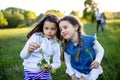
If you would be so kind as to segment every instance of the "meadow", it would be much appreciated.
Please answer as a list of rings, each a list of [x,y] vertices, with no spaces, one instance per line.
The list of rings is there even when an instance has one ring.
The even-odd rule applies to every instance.
[[[23,61],[20,57],[20,52],[24,46],[27,40],[26,36],[28,32],[33,28],[31,27],[27,28],[23,28],[11,29],[0,29],[0,80],[23,80],[24,75],[23,71],[23,67],[22,63]],[[94,34],[95,32],[97,36],[98,41],[99,41],[104,48],[105,50],[104,56],[101,64],[103,68],[104,72],[99,76],[98,80],[120,80],[119,73],[120,75],[120,48],[119,50],[120,44],[120,20],[108,20],[105,28],[105,32],[103,33],[99,32],[99,33],[96,33],[96,32],[96,26],[95,24],[84,24],[84,30],[86,34]],[[66,67],[64,63],[62,63],[61,67],[58,69],[57,69],[55,73],[51,73],[53,78],[53,80],[70,80],[67,74],[65,74],[65,71]]]

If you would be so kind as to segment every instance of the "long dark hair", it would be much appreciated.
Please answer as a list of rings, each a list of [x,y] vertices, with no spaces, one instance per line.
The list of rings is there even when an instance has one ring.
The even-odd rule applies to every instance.
[[[76,17],[72,15],[69,15],[65,16],[59,20],[58,24],[62,21],[67,21],[74,26],[74,25],[78,25],[78,31],[77,29],[78,34],[78,38],[79,38],[78,44],[80,47],[75,56],[75,59],[78,59],[80,55],[80,49],[82,46],[82,36],[81,38],[82,31],[81,33],[82,29],[82,26]],[[61,61],[65,62],[64,61],[64,51],[66,50],[67,46],[67,40],[62,38],[61,43],[62,41],[61,45],[62,43],[62,50],[61,57]]]
[[[38,32],[42,32],[43,34],[43,26],[46,20],[47,21],[48,21],[56,24],[57,30],[56,36],[59,40],[60,38],[60,30],[58,24],[58,19],[56,15],[50,14],[48,14],[44,16],[37,24],[34,29],[30,31],[27,35],[27,38],[30,38],[33,33]]]

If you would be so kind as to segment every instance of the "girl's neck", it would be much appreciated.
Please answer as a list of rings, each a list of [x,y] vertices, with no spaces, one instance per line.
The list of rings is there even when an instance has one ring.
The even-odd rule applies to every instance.
[[[78,34],[77,33],[72,37],[71,41],[74,43],[78,43],[79,39],[78,38]]]
[[[70,41],[74,42],[72,43],[78,43],[78,39],[75,39]]]

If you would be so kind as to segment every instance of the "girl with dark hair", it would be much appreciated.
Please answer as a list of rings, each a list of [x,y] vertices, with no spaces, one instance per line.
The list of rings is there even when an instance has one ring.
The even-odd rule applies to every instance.
[[[82,34],[82,26],[79,21],[78,19],[71,15],[67,15],[69,16],[64,16],[64,17],[60,19],[58,23],[61,31],[61,36],[64,38],[61,40],[62,44],[62,51],[63,49],[61,56],[61,60],[64,61],[65,61],[67,69],[66,72],[71,78],[71,80],[82,80],[84,77],[84,80],[96,80],[98,77],[103,71],[101,66],[100,65],[102,59],[104,54],[104,50],[103,48],[97,40],[95,35],[88,35]]]
[[[21,52],[20,54],[21,58],[25,61],[23,61],[24,69],[24,73],[25,77],[24,80],[52,80],[50,73],[50,72],[46,67],[46,66],[42,65],[38,65],[43,63],[42,62],[49,64],[47,65],[49,69],[55,69],[59,68],[61,63],[60,62],[60,48],[58,43],[57,40],[60,39],[60,30],[58,26],[58,20],[57,16],[50,14],[48,14],[46,15],[41,19],[39,23],[37,23],[35,28],[31,31],[29,32],[27,36],[28,40]],[[50,62],[51,56],[53,56],[52,59],[52,63]]]

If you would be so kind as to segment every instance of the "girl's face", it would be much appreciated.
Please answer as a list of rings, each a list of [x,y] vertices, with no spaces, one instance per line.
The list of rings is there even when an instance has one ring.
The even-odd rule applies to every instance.
[[[53,38],[56,34],[57,30],[56,24],[48,21],[45,21],[44,25],[43,26],[43,31],[45,36],[49,39]]]
[[[59,26],[61,30],[61,35],[64,39],[71,40],[75,38],[77,33],[76,34],[77,30],[77,27],[72,25],[73,24],[71,24],[66,20],[62,21],[59,23]]]

